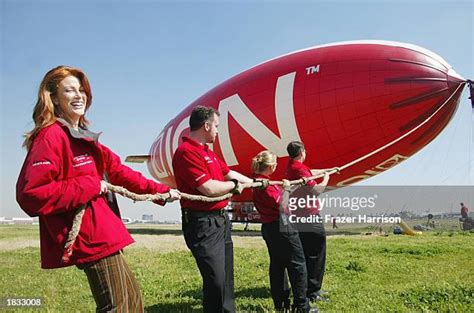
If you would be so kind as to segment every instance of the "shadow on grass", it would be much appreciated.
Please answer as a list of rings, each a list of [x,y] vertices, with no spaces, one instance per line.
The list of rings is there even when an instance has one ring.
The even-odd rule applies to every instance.
[[[155,313],[162,312],[202,312],[202,289],[195,289],[193,290],[189,290],[183,293],[182,296],[183,298],[180,303],[159,303],[149,306],[145,307],[145,312]],[[254,299],[263,298],[261,299],[271,298],[271,296],[269,288],[263,287],[258,287],[256,288],[248,288],[239,290],[235,292],[235,298],[249,298]],[[246,310],[254,311],[260,308],[259,306],[252,306],[251,303],[246,303],[244,308],[240,307],[239,310],[248,311]]]
[[[267,298],[271,297],[270,290],[268,287],[254,287],[252,288],[243,288],[236,291],[235,292],[235,298],[249,297],[250,298]],[[200,289],[196,289],[192,290],[188,290],[181,295],[187,298],[192,298],[201,303],[202,299],[202,290]]]
[[[188,290],[180,294],[180,298],[179,302],[175,303],[159,303],[149,306],[145,308],[145,312],[202,312],[202,289],[191,289],[193,290]]]
[[[238,298],[246,297],[251,298],[263,298],[261,299],[271,298],[271,295],[269,287],[255,287],[253,288],[246,288],[239,290],[235,292],[235,297]]]
[[[151,306],[145,307],[145,312],[155,313],[161,312],[165,313],[172,312],[202,312],[202,308],[193,308],[194,303],[163,303],[161,304],[156,304]]]

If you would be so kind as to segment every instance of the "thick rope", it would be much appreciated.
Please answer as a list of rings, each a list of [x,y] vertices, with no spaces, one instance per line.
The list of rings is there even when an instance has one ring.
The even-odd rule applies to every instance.
[[[68,235],[64,248],[62,259],[62,263],[68,263],[72,254],[72,248],[78,235],[82,221],[85,211],[86,205],[82,205],[76,212],[73,221],[72,227],[68,234]]]
[[[125,197],[135,201],[166,201],[170,197],[170,193],[158,194],[138,194],[131,192],[126,189],[122,187],[113,185],[109,183],[106,183],[108,190],[119,194]],[[181,198],[186,200],[206,202],[216,202],[226,200],[230,198],[235,195],[232,193],[228,193],[221,196],[215,197],[209,197],[201,195],[197,195],[180,192]],[[298,185],[303,185],[307,183],[307,181],[316,179],[324,176],[324,174],[320,174],[311,177],[290,181],[289,182],[291,186]],[[246,183],[242,184],[243,189],[250,188],[260,188],[266,184],[260,181],[258,181],[251,183]],[[269,185],[283,185],[283,181],[269,181]],[[337,170],[328,171],[330,175],[338,171]]]
[[[366,159],[395,144],[410,135],[424,125],[430,120],[447,104],[460,88],[466,84],[466,82],[462,82],[444,103],[424,121],[416,127],[389,143],[365,155],[342,166],[328,172],[330,175],[345,169]],[[136,194],[127,190],[127,189],[107,183],[106,182],[108,190],[119,194],[135,201],[165,201],[170,197],[170,193],[160,194]],[[62,260],[64,262],[68,262],[72,253],[72,247],[76,239],[80,229],[84,212],[84,208],[82,207],[77,210],[74,218],[72,227],[68,235],[68,238],[65,245]],[[209,197],[184,193],[180,193],[182,199],[206,202],[216,202],[226,200],[235,195],[230,193],[217,197]],[[313,176],[296,180],[290,181],[290,186],[299,185],[305,185],[308,181],[323,177],[325,174],[319,174]],[[265,184],[258,181],[247,184],[243,184],[243,189],[250,188],[260,188]],[[269,185],[284,185],[284,181],[270,181]]]
[[[62,259],[62,263],[68,263],[73,252],[72,248],[75,241],[78,236],[86,206],[84,205],[76,211],[73,221],[72,227],[68,234],[68,237],[65,244]],[[105,182],[108,190],[119,194],[134,201],[166,201],[170,196],[169,192],[162,194],[137,194],[130,191],[123,187],[113,185],[109,183]],[[226,200],[235,195],[232,193],[228,193],[224,195],[216,197],[209,197],[201,195],[194,195],[180,192],[181,198],[187,200],[207,202],[216,202]],[[284,181],[269,181],[268,185],[282,185],[285,187],[297,185],[305,185],[309,180],[313,180],[324,176],[324,174],[320,174],[306,178],[302,178],[297,180],[282,182]],[[264,186],[266,182],[259,181],[242,184],[242,189],[251,188],[260,188]],[[338,168],[327,172],[331,174],[338,172]]]

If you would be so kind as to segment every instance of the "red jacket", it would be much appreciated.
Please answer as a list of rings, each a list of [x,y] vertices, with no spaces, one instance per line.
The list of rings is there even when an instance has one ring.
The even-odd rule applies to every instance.
[[[112,210],[108,204],[105,195],[100,195],[100,182],[107,172],[110,183],[124,187],[135,193],[163,193],[170,189],[166,186],[155,182],[121,164],[120,158],[109,149],[97,142],[97,135],[87,131],[76,131],[59,121],[54,124],[41,130],[35,138],[25,160],[16,185],[17,201],[22,209],[30,216],[39,216],[40,230],[41,262],[42,268],[56,268],[94,261],[116,252],[134,242],[121,220]],[[73,252],[69,262],[65,264],[61,263],[63,248],[77,208],[85,203],[86,207],[79,234],[72,248]]]

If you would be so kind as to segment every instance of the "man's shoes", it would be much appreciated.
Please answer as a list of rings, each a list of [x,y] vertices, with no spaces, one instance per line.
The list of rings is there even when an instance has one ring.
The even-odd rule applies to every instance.
[[[291,313],[291,304],[290,299],[285,299],[287,300],[284,300],[281,308],[277,308],[276,311],[278,313]]]
[[[315,302],[319,301],[324,302],[329,302],[330,300],[328,296],[330,294],[326,291],[320,290],[313,295],[309,297],[310,302],[314,303]]]
[[[315,302],[330,302],[330,299],[327,297],[321,296],[317,295],[319,296],[313,297],[310,299],[310,302],[314,303]]]

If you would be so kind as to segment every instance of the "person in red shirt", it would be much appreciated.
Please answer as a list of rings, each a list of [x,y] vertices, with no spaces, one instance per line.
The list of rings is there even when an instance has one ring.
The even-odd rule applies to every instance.
[[[307,282],[307,273],[303,249],[298,233],[292,224],[288,222],[288,210],[287,205],[288,199],[284,200],[284,191],[280,186],[272,185],[262,189],[252,189],[252,195],[253,201],[256,208],[260,214],[262,223],[261,232],[267,246],[270,258],[270,268],[269,272],[270,280],[270,287],[273,301],[276,310],[290,310],[290,292],[286,285],[285,276],[285,270],[287,270],[290,282],[293,289],[293,295],[294,299],[293,310],[300,312],[305,312],[309,310],[309,302],[306,296]],[[273,174],[277,165],[277,157],[272,151],[262,151],[252,159],[252,168],[254,175],[254,179],[263,180],[269,180],[271,174]]]
[[[314,223],[298,223],[297,226],[305,257],[308,276],[308,280],[307,297],[312,301],[325,299],[321,290],[322,283],[325,269],[326,251],[326,235],[322,218]],[[324,174],[322,182],[318,184],[315,180],[310,180],[306,185],[299,188],[291,194],[291,198],[307,198],[307,196],[316,196],[322,193],[325,189],[329,180],[329,171],[334,169],[316,170],[312,170],[304,164],[306,156],[306,152],[303,142],[295,141],[288,144],[287,151],[290,157],[285,171],[285,178],[289,180],[295,180],[320,174]],[[319,202],[315,200],[315,204],[310,203],[296,211],[296,215],[308,217],[313,216],[319,216]]]
[[[461,217],[463,218],[467,218],[468,216],[469,209],[463,204],[465,203],[460,203],[461,207]]]
[[[470,230],[474,228],[474,222],[472,218],[470,217],[469,216],[469,209],[463,204],[465,203],[460,203],[461,207],[461,218],[459,219],[462,224],[461,225],[461,229],[464,230]]]
[[[92,99],[91,89],[86,75],[80,69],[64,66],[58,66],[47,73],[40,84],[38,99],[33,112],[34,129],[25,135],[24,145],[28,152],[17,181],[16,190],[17,201],[22,209],[30,216],[39,216],[41,263],[42,268],[49,269],[75,265],[84,271],[88,278],[89,284],[99,312],[114,310],[140,312],[144,310],[139,286],[122,255],[121,250],[133,242],[119,215],[116,199],[107,190],[105,182],[106,177],[112,184],[120,185],[136,193],[159,193],[170,192],[171,196],[168,200],[172,201],[179,198],[179,193],[166,186],[147,179],[139,173],[121,164],[120,158],[109,149],[98,142],[98,135],[88,130],[85,114],[91,105]],[[85,208],[79,233],[72,247],[72,254],[68,260],[62,259],[64,246],[77,208]]]
[[[203,280],[203,312],[235,312],[234,293],[233,257],[233,244],[231,236],[231,224],[226,209],[228,204],[228,200],[214,202],[194,201],[181,199],[182,217],[182,227],[185,240],[195,259]],[[237,194],[242,191],[242,183],[252,183],[251,179],[237,172],[231,170],[207,145],[215,140],[219,123],[219,112],[209,107],[197,106],[191,113],[189,122],[190,128],[190,136],[184,136],[181,143],[173,156],[172,165],[177,186],[181,192],[212,197],[222,196],[230,192]]]

